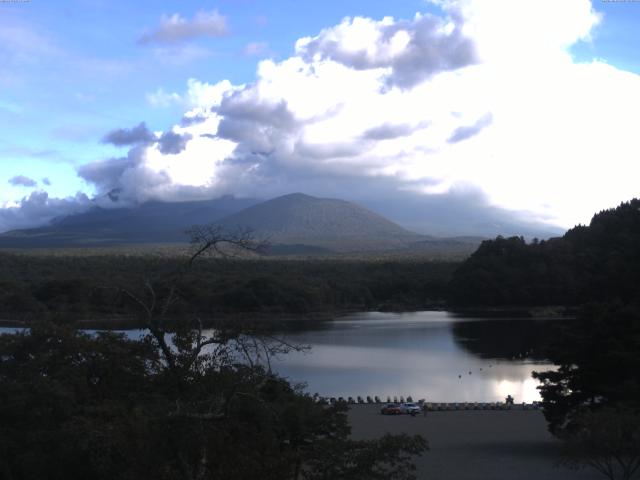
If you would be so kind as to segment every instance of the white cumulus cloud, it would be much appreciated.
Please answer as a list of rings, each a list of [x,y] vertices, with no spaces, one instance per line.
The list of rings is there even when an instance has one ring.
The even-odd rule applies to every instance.
[[[159,108],[169,107],[175,105],[180,105],[183,101],[182,97],[178,93],[174,92],[166,92],[163,88],[159,87],[154,91],[146,94],[146,98],[149,104],[155,107],[161,107]]]
[[[567,226],[588,221],[594,212],[638,195],[637,179],[640,175],[636,131],[640,114],[640,76],[597,60],[577,62],[568,51],[577,41],[597,41],[597,25],[603,20],[588,0],[512,0],[433,0],[442,10],[440,15],[417,14],[410,20],[349,18],[312,36],[297,41],[294,55],[281,61],[265,60],[258,63],[255,81],[244,85],[189,80],[186,93],[180,96],[189,107],[183,118],[162,137],[171,145],[156,141],[133,145],[127,156],[84,165],[79,172],[101,195],[118,188],[124,198],[135,200],[211,197],[229,193],[263,198],[299,190],[357,200],[377,195],[373,185],[384,185],[385,194],[443,196],[467,190],[493,207],[528,213],[530,218]],[[166,20],[168,39],[186,38],[186,20]],[[456,194],[456,211],[460,211],[460,194]]]

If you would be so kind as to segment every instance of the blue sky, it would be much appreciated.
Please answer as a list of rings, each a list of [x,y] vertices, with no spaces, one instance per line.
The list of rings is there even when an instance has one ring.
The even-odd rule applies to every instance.
[[[595,29],[593,41],[589,42],[581,42],[572,49],[577,59],[588,61],[594,57],[603,59],[611,64],[636,73],[640,73],[640,57],[637,53],[640,42],[640,2],[629,1],[625,2],[604,2],[594,2],[594,7],[603,14],[603,22]]]
[[[91,187],[82,184],[74,173],[74,166],[115,153],[110,146],[100,144],[101,137],[112,129],[136,124],[144,120],[153,129],[166,129],[181,114],[178,107],[152,107],[145,96],[160,89],[167,92],[183,92],[189,77],[214,82],[224,79],[237,83],[250,82],[255,76],[256,64],[260,56],[286,57],[291,54],[295,40],[340,22],[344,16],[356,15],[412,17],[416,12],[428,10],[422,1],[397,2],[393,7],[386,1],[322,2],[231,0],[216,2],[83,0],[56,2],[33,0],[28,3],[0,3],[0,29],[11,31],[16,43],[0,50],[0,63],[5,65],[0,76],[0,122],[5,126],[0,134],[0,179],[20,174],[36,178],[45,175],[51,179],[52,185],[48,190],[54,195],[70,194],[79,188],[90,193]],[[217,38],[201,38],[181,44],[166,46],[162,52],[155,46],[139,45],[138,40],[144,33],[157,27],[162,15],[180,14],[187,19],[202,10],[216,10],[227,18],[230,34]],[[245,54],[243,49],[251,42],[268,44],[263,55],[254,56]],[[6,191],[0,200],[8,199]]]
[[[35,0],[23,3],[0,3],[0,158],[0,206],[10,207],[35,190],[45,190],[51,198],[63,198],[81,191],[90,196],[102,193],[99,185],[77,176],[78,169],[95,161],[126,156],[128,149],[101,141],[109,131],[134,127],[144,121],[150,131],[170,131],[192,106],[184,103],[189,78],[211,85],[226,79],[234,85],[250,84],[257,79],[256,71],[259,60],[269,58],[277,65],[296,55],[295,44],[299,38],[318,36],[322,30],[338,26],[344,17],[361,16],[376,22],[386,16],[412,21],[417,11],[444,19],[453,12],[423,0],[396,2],[374,0],[313,2],[244,0],[196,1],[155,1],[81,0],[54,2]],[[602,15],[600,22],[589,28],[590,35],[576,34],[568,44],[558,47],[573,55],[572,65],[596,61],[633,74],[640,74],[640,57],[636,54],[640,41],[640,2],[594,2],[591,8]],[[420,178],[440,178],[438,189],[425,180],[423,194],[439,194],[448,189],[470,188],[482,190],[493,204],[509,208],[508,188],[493,195],[492,185],[479,183],[470,187],[468,178],[437,169],[430,173],[388,164],[384,169],[368,165],[371,176],[387,175],[413,182]],[[223,16],[224,33],[187,35],[179,39],[143,41],[174,16],[192,26],[199,13]],[[468,114],[451,113],[468,119],[457,129],[491,124],[497,117],[491,106],[479,105],[471,98]],[[474,11],[464,20],[470,27],[493,16],[495,22],[509,22],[509,11],[501,21],[491,11],[484,16]],[[546,36],[545,18],[564,15],[563,22],[572,22],[570,12],[540,11],[542,22],[536,34]],[[36,187],[11,184],[10,179],[21,175],[39,182]],[[514,201],[515,209],[536,210],[535,204]],[[281,192],[267,188],[263,193],[255,183],[257,195],[265,196]],[[556,216],[566,224],[575,219],[565,212]],[[492,43],[479,35],[472,40],[480,45]],[[212,188],[211,195],[235,192]],[[320,53],[327,56],[327,43],[322,43]],[[288,170],[271,183],[292,174]],[[444,150],[438,159],[450,158]],[[354,72],[362,69],[353,63]],[[317,184],[310,189],[322,190]]]

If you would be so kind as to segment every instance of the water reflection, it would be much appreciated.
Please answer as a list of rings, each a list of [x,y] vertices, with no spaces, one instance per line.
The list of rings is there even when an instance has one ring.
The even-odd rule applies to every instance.
[[[310,392],[317,392],[324,396],[379,396],[384,399],[388,396],[410,395],[415,399],[424,398],[434,402],[483,402],[502,401],[509,393],[518,402],[540,400],[537,383],[531,376],[532,371],[554,368],[542,355],[544,345],[553,334],[555,320],[521,319],[485,319],[460,317],[447,312],[381,313],[368,312],[353,315],[319,325],[310,330],[283,334],[287,341],[311,346],[310,350],[281,356],[273,361],[274,369],[294,382],[305,382]],[[137,338],[142,334],[138,329],[125,332],[129,338]],[[16,330],[0,328],[0,333]]]
[[[274,365],[279,372],[293,381],[305,381],[309,391],[328,396],[411,396],[437,402],[470,402],[501,401],[510,393],[518,402],[540,400],[536,382],[531,377],[531,371],[553,368],[537,352],[550,325],[548,320],[508,319],[465,319],[446,312],[419,312],[402,314],[382,313],[362,313],[324,324],[325,329],[287,334],[287,340],[310,345],[312,350],[302,353],[292,353],[279,359]]]
[[[452,326],[454,339],[463,348],[483,358],[498,358],[507,360],[520,359],[530,359],[536,361],[546,361],[545,351],[551,338],[559,323],[566,323],[553,319],[541,319],[535,320],[519,318],[484,318],[472,319],[457,317],[459,321],[453,322]]]

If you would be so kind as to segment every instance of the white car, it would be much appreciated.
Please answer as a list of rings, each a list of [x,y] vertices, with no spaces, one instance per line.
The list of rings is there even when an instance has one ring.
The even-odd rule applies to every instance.
[[[421,413],[422,409],[420,405],[416,403],[411,403],[407,402],[409,403],[404,403],[400,404],[400,409],[402,413],[407,414],[411,414],[413,415]]]

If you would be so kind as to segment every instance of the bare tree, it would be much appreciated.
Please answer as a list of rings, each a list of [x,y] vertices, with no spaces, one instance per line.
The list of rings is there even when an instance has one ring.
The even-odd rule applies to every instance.
[[[186,232],[190,235],[191,248],[188,260],[175,271],[166,278],[153,280],[147,277],[143,279],[141,290],[135,291],[129,288],[119,287],[121,294],[133,302],[138,308],[143,328],[147,330],[160,349],[168,368],[190,369],[204,350],[211,346],[227,344],[231,340],[229,331],[223,328],[211,329],[205,337],[202,319],[197,316],[189,320],[181,319],[178,323],[170,321],[171,308],[183,299],[179,288],[180,282],[190,271],[196,261],[200,258],[211,255],[224,258],[235,257],[243,253],[258,252],[266,247],[266,242],[257,240],[249,229],[239,229],[235,231],[228,231],[218,225],[196,225]],[[176,342],[168,342],[168,335],[178,331],[186,337],[187,344],[180,344],[182,349],[176,347]],[[263,353],[276,352],[277,348],[268,345],[261,339]],[[258,342],[254,337],[253,341]]]
[[[193,226],[188,232],[191,241],[192,249],[188,264],[189,268],[196,259],[202,256],[210,254],[215,254],[222,257],[232,257],[244,252],[259,252],[265,248],[267,244],[266,241],[257,240],[250,229],[239,228],[232,232],[225,230],[222,226],[214,224]]]
[[[254,326],[233,322],[217,321],[213,328],[205,330],[202,319],[197,315],[192,318],[172,318],[172,307],[185,300],[180,290],[181,281],[189,274],[197,260],[207,256],[229,258],[259,252],[265,247],[266,242],[256,240],[251,231],[240,229],[230,232],[217,225],[201,225],[192,227],[188,232],[191,240],[191,250],[184,264],[164,278],[152,280],[146,277],[138,291],[121,287],[120,292],[137,306],[143,328],[148,331],[148,339],[158,347],[164,360],[163,367],[167,373],[175,378],[174,384],[184,384],[174,394],[175,404],[173,410],[167,413],[167,418],[179,417],[194,423],[204,439],[211,423],[226,419],[234,400],[250,397],[258,406],[265,403],[256,393],[272,377],[271,358],[276,355],[304,348],[288,342]],[[186,380],[213,368],[218,371],[235,365],[245,365],[236,367],[245,373],[236,377],[235,383],[225,389],[196,396],[181,393],[188,389]],[[179,457],[185,479],[207,478],[210,453],[204,440],[199,449],[199,459],[196,466]]]

